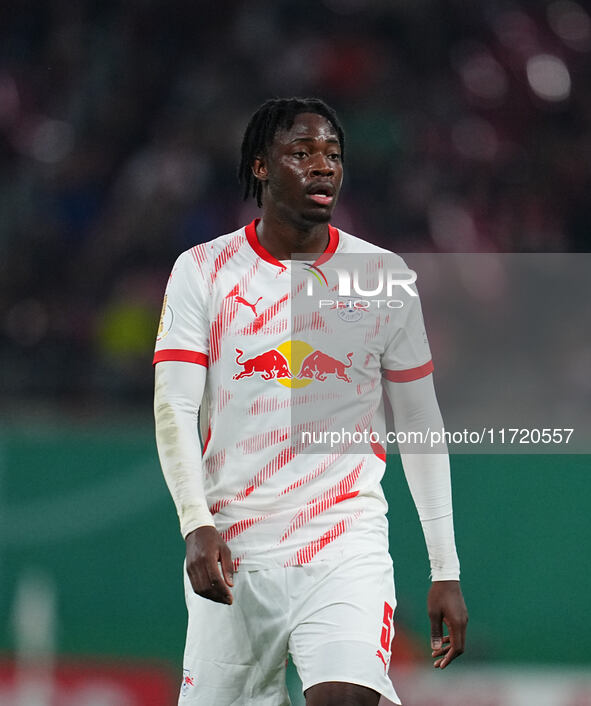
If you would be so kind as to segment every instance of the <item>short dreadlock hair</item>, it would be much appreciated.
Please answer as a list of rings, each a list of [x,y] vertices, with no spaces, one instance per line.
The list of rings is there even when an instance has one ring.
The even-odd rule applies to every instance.
[[[304,113],[314,113],[325,117],[332,125],[337,133],[341,150],[341,158],[344,158],[345,143],[343,130],[334,110],[321,100],[316,98],[294,98],[269,99],[261,105],[251,118],[244,133],[241,150],[241,160],[238,172],[238,178],[243,187],[243,199],[247,200],[251,196],[256,198],[258,206],[262,207],[262,183],[253,176],[251,168],[255,158],[266,153],[272,142],[278,130],[291,128],[297,115]]]

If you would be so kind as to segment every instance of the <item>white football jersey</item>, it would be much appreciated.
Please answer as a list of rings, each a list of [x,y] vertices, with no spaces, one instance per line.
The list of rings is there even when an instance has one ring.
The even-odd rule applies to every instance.
[[[182,253],[174,265],[166,290],[153,363],[172,360],[207,366],[207,379],[201,410],[204,434],[203,467],[205,494],[217,528],[230,547],[236,569],[294,565],[362,553],[387,543],[387,505],[380,484],[385,468],[385,423],[381,379],[405,382],[428,375],[433,368],[417,292],[402,258],[330,226],[327,251],[315,259],[278,261],[258,243],[255,220],[247,226]],[[391,279],[383,274],[394,265],[402,278],[387,289]]]

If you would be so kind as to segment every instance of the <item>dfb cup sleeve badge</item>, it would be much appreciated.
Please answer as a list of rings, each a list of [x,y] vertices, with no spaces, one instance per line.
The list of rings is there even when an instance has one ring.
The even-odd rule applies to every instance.
[[[172,308],[167,303],[167,295],[165,294],[163,302],[157,336],[157,341],[159,341],[166,337],[172,326],[174,315]]]

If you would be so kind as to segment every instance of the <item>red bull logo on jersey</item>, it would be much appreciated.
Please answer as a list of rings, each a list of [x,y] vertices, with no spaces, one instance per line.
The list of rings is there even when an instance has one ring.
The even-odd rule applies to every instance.
[[[236,349],[237,356],[236,361],[239,365],[243,366],[243,370],[232,377],[236,380],[246,377],[251,377],[256,373],[260,373],[263,379],[268,380],[275,378],[279,378],[292,377],[287,361],[283,355],[276,349],[272,349],[247,360],[241,360],[244,352],[240,349]]]
[[[254,357],[244,359],[244,351],[237,348],[235,362],[243,368],[233,375],[233,379],[237,380],[258,375],[265,380],[275,379],[279,383],[287,387],[296,388],[305,387],[313,381],[323,382],[330,376],[334,376],[338,379],[348,383],[352,381],[346,370],[352,366],[353,353],[348,353],[345,362],[321,350],[316,349],[306,342],[298,340],[288,340],[278,346]]]
[[[298,374],[297,378],[314,378],[321,381],[326,380],[327,375],[334,374],[337,378],[351,383],[351,378],[345,373],[345,369],[351,367],[353,353],[347,353],[348,363],[345,363],[319,350],[316,350],[306,357]]]

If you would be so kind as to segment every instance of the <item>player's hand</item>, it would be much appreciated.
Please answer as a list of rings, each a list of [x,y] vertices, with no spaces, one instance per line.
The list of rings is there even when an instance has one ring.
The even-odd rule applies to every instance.
[[[443,669],[454,659],[464,652],[466,628],[468,620],[467,610],[461,590],[459,581],[434,581],[429,592],[427,601],[429,618],[431,623],[431,639],[432,657],[437,658],[434,663],[434,667]],[[443,624],[447,625],[448,635],[443,636]]]
[[[230,550],[214,526],[203,526],[188,534],[185,539],[186,543],[186,565],[189,578],[194,591],[199,595],[210,600],[231,605],[233,600],[230,589],[233,585],[233,568]]]

